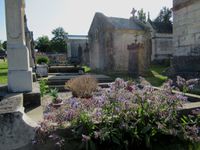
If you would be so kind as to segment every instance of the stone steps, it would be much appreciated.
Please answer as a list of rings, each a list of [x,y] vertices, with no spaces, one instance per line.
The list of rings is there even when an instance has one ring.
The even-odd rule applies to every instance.
[[[60,92],[67,91],[64,87],[66,82],[71,79],[77,77],[81,75],[75,74],[70,74],[72,73],[68,74],[64,73],[63,74],[61,73],[57,73],[55,74],[50,74],[52,75],[48,77],[47,85],[51,88],[57,88]],[[109,77],[104,75],[89,74],[87,75],[91,75],[93,78],[97,79],[98,83],[111,82],[113,81],[113,79]]]

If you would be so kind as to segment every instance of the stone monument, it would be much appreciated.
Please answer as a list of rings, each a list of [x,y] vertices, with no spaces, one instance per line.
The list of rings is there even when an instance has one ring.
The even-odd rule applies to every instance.
[[[32,70],[30,67],[29,55],[29,51],[27,47],[26,48],[25,31],[24,22],[25,8],[25,4],[24,0],[5,0],[6,18],[7,39],[8,62],[8,90],[11,92],[27,92],[32,91]]]

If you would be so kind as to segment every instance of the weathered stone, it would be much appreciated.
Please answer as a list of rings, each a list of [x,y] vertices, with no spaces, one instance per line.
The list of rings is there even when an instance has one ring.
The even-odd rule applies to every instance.
[[[200,71],[199,62],[200,64],[200,43],[199,45],[200,39],[200,18],[199,20],[200,12],[200,1],[198,0],[174,0],[174,5],[173,9],[174,13],[174,24],[173,22],[174,27],[174,31],[173,35],[174,39],[173,44],[174,42],[174,56],[172,64],[173,68],[174,67],[176,74],[180,74],[188,72],[191,73],[191,72],[195,73]]]
[[[67,39],[68,51],[68,56],[69,60],[72,58],[77,58],[80,64],[85,64],[87,65],[89,60],[88,60],[89,58],[88,53],[89,55],[88,46],[88,37],[85,35],[67,35]]]
[[[48,75],[48,65],[37,65],[36,68],[36,75],[39,77],[47,77]]]
[[[108,17],[100,13],[96,13],[94,17],[93,21],[88,34],[89,38],[90,61],[90,68],[103,71],[109,71],[128,72],[129,70],[129,65],[131,61],[135,61],[128,49],[126,48],[130,45],[136,42],[142,44],[146,42],[146,46],[141,50],[139,52],[138,56],[139,57],[137,64],[142,64],[143,61],[150,63],[150,55],[146,56],[147,52],[150,52],[150,46],[146,39],[146,38],[150,38],[148,31],[149,31],[147,26],[138,20],[134,16],[129,19],[120,18]],[[133,74],[138,74],[137,70],[131,70],[130,72],[136,72]],[[138,69],[139,71],[143,68]],[[145,67],[141,65],[140,67]]]
[[[22,94],[17,94],[13,95],[9,95],[3,99],[0,103],[0,150],[11,150],[16,149],[31,143],[31,141],[34,137],[35,136],[35,132],[34,130],[37,125],[36,123],[31,121],[24,113],[23,102],[23,98]]]
[[[171,55],[172,57],[173,51],[173,36],[172,34],[160,33],[154,33],[152,36],[152,48],[151,61],[156,61],[170,59]]]

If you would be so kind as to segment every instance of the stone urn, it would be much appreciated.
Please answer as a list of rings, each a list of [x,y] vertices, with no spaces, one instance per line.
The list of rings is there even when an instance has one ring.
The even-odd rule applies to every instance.
[[[48,65],[46,64],[42,64],[40,65],[36,65],[36,75],[40,77],[47,77],[48,75]]]

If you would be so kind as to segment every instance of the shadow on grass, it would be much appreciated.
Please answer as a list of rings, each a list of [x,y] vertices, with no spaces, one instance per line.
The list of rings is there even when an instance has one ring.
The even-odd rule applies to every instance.
[[[154,86],[161,86],[164,82],[168,80],[168,77],[164,75],[162,74],[164,74],[166,69],[168,68],[167,66],[153,65],[152,65],[150,69],[151,70],[151,74],[147,77],[144,78]]]
[[[7,76],[9,74],[6,72],[0,72],[0,77],[3,76]]]

